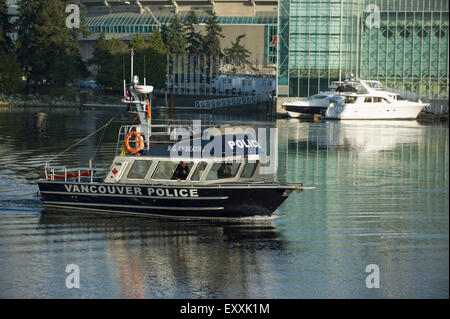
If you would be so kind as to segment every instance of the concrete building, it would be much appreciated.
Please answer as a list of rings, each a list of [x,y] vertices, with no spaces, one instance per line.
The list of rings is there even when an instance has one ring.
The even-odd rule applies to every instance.
[[[6,0],[6,2],[8,9],[9,20],[12,24],[13,23],[17,20],[18,16],[18,4],[19,0]],[[15,33],[9,34],[9,35],[12,40],[15,41],[17,40],[17,32],[13,32]]]
[[[204,29],[205,22],[214,11],[218,17],[219,23],[223,29],[222,33],[225,37],[221,39],[221,48],[231,47],[231,43],[239,34],[247,34],[241,43],[251,52],[250,61],[260,64],[269,64],[276,65],[276,47],[273,40],[276,35],[277,25],[277,0],[131,0],[127,1],[119,0],[80,0],[73,3],[79,3],[84,16],[87,27],[93,34],[81,41],[81,45],[83,57],[88,59],[92,54],[94,41],[101,32],[105,32],[106,39],[114,37],[124,40],[130,40],[138,33],[150,33],[153,29],[169,23],[175,13],[183,22],[190,11],[194,11],[199,19],[199,30]]]

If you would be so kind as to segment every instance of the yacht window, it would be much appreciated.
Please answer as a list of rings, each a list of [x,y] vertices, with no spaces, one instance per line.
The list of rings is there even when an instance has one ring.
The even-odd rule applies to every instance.
[[[135,160],[127,176],[128,179],[144,179],[149,170],[151,166],[152,162],[151,160]]]
[[[327,97],[327,96],[317,94],[312,96],[311,95],[311,99],[323,99]]]
[[[380,82],[376,81],[371,81],[367,83],[370,85],[368,86],[374,89],[382,89],[382,86]]]
[[[381,103],[382,102],[382,98],[380,97],[373,97],[373,102],[376,103]]]
[[[258,161],[254,162],[256,163],[251,163],[247,162],[245,165],[241,175],[241,178],[251,178],[254,174],[258,165]]]
[[[405,98],[401,97],[403,96],[397,95],[396,98],[396,100],[405,100]]]
[[[345,100],[341,98],[331,98],[328,100],[329,104],[333,104],[331,103],[337,104],[345,102]]]
[[[176,167],[177,167],[178,163],[170,161],[160,161],[155,172],[152,177],[154,179],[162,179],[169,180],[171,179]]]
[[[196,168],[191,178],[192,181],[199,181],[208,164],[205,162],[202,162],[198,163]]]
[[[366,103],[372,103],[372,97],[366,97],[364,101]]]
[[[349,104],[351,103],[355,103],[356,99],[356,97],[355,97],[349,96],[351,97],[346,97],[345,99],[345,103]]]
[[[215,163],[212,167],[208,174],[206,179],[208,180],[221,179],[231,178],[235,177],[239,168],[240,164],[241,163]]]

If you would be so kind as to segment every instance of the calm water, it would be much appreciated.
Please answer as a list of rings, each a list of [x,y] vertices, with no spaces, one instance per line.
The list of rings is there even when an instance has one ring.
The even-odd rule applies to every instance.
[[[127,115],[114,109],[81,112],[77,109],[63,108],[0,109],[0,298],[449,298],[449,132],[446,125],[424,125],[414,121],[398,122],[329,122],[313,123],[288,120],[269,122],[224,116],[177,114],[172,122],[186,121],[194,118],[202,119],[204,124],[232,123],[278,128],[278,181],[301,182],[318,188],[293,195],[278,209],[275,220],[234,223],[187,221],[167,221],[156,219],[106,217],[102,215],[56,215],[43,212],[35,181],[42,176],[44,162],[107,122],[114,115],[118,115],[103,135],[99,134],[55,160],[54,164],[74,168],[84,167],[94,154],[97,167],[108,167],[115,148],[117,128],[127,120]],[[68,289],[65,284],[67,264],[77,264],[80,270],[80,289]],[[368,274],[364,271],[369,263],[378,265],[380,272],[380,288],[368,289],[365,283]],[[159,123],[170,123],[166,114],[159,114]]]

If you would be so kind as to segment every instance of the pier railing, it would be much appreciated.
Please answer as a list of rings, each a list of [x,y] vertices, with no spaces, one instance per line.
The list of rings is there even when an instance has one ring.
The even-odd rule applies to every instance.
[[[216,108],[233,106],[238,105],[245,105],[256,104],[268,101],[269,99],[269,95],[260,94],[262,95],[252,95],[236,96],[227,98],[213,99],[195,101],[195,108],[202,109],[212,109]]]

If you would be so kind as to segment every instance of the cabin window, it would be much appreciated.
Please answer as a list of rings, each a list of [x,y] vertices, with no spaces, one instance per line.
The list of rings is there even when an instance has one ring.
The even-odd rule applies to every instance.
[[[381,103],[382,102],[382,98],[380,97],[373,97],[373,102],[376,103]]]
[[[249,178],[253,177],[254,174],[258,165],[258,161],[257,161],[254,163],[247,162],[245,165],[241,175],[241,178]]]
[[[329,99],[329,104],[333,104],[331,103],[337,104],[341,102],[342,102],[342,100],[334,99]]]
[[[356,97],[350,96],[349,96],[345,98],[345,103],[349,104],[351,103],[355,103],[356,99]]]
[[[372,103],[372,97],[366,97],[364,101],[366,103]]]
[[[193,163],[192,162],[188,162],[182,161],[177,164],[175,169],[171,177],[172,180],[186,180],[188,176],[193,165]]]
[[[162,179],[169,180],[171,179],[176,167],[177,167],[178,163],[170,161],[160,161],[155,172],[152,177],[154,179]]]
[[[128,179],[144,179],[148,172],[151,166],[152,162],[151,160],[135,160],[127,176]]]
[[[208,164],[209,163],[203,162],[199,162],[201,163],[198,163],[196,168],[191,178],[192,181],[199,181]]]
[[[207,176],[206,180],[223,179],[232,178],[236,176],[238,170],[240,165],[240,163],[215,163],[212,167]]]

